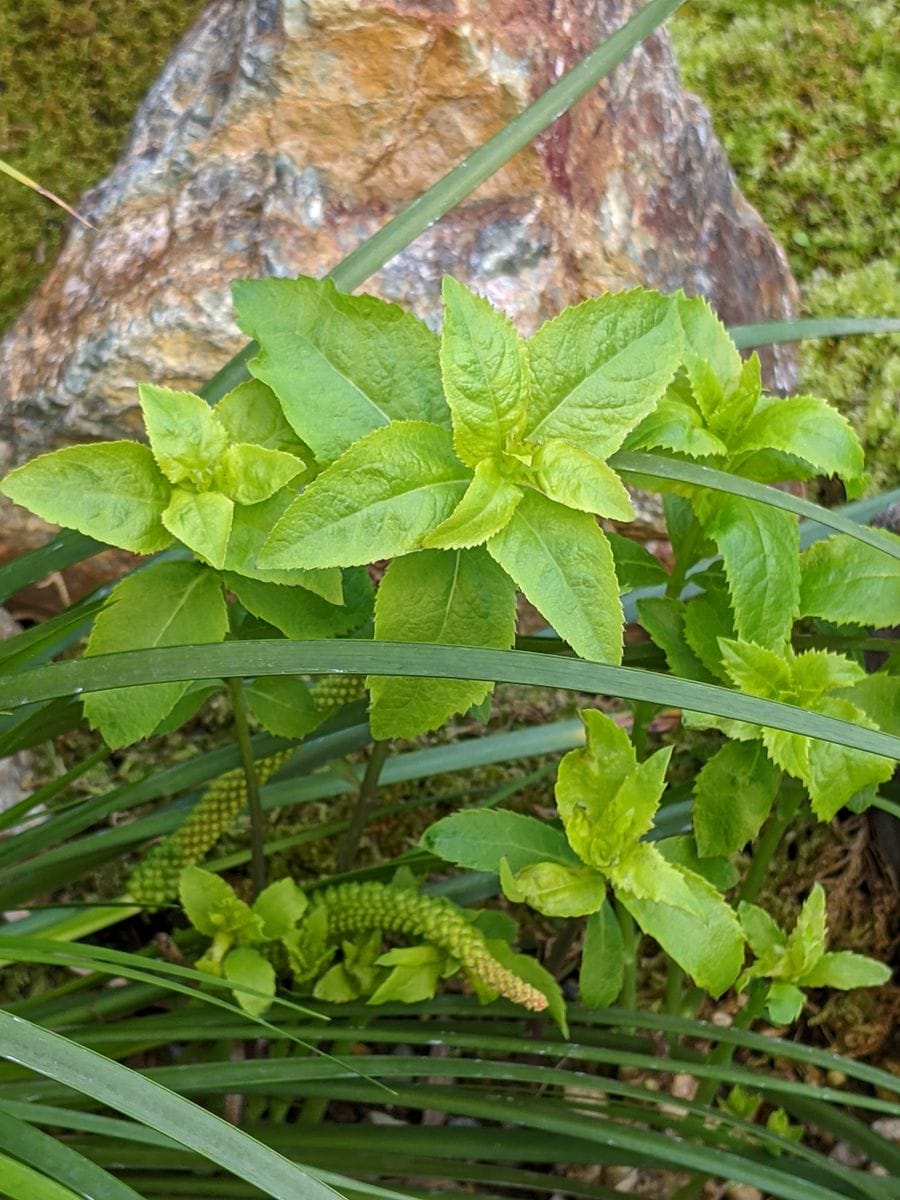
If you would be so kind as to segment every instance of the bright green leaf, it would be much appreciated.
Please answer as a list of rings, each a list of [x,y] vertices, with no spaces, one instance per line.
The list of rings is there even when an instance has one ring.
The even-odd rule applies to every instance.
[[[849,700],[884,731],[900,737],[900,675],[889,674],[884,669],[864,678],[850,688],[840,689],[836,692],[836,697]]]
[[[621,661],[623,619],[614,564],[608,541],[591,516],[568,509],[529,489],[506,527],[488,542],[488,551],[562,637],[583,658],[617,664]]]
[[[677,308],[684,335],[684,361],[694,396],[707,421],[711,421],[725,397],[734,392],[741,380],[742,360],[729,334],[706,300],[701,297],[687,297],[680,293],[676,297]],[[709,377],[702,371],[705,366],[709,369]],[[715,390],[710,385],[710,378],[715,381]]]
[[[88,536],[139,554],[152,554],[172,544],[173,538],[162,524],[161,517],[171,498],[171,486],[159,469],[148,447],[129,441],[116,441],[84,446],[72,446],[39,456],[8,474],[0,490],[16,503],[27,508],[46,521],[74,529]]]
[[[244,505],[253,505],[265,500],[283,487],[304,470],[304,464],[292,454],[266,448],[250,443],[239,443],[228,447],[216,468],[213,479],[215,488],[237,503]]]
[[[787,1025],[792,1023],[799,1015],[802,1010],[804,1002],[804,996],[802,991],[794,985],[786,982],[775,982],[769,988],[767,995],[766,1006],[769,1019],[776,1025]]]
[[[862,475],[864,465],[862,448],[848,420],[824,400],[808,396],[795,396],[784,399],[769,396],[730,447],[734,452],[743,452],[772,448],[795,456],[807,462],[821,474],[835,474],[852,483]]]
[[[245,696],[252,712],[263,727],[276,736],[294,739],[303,738],[320,724],[329,715],[316,709],[308,688],[299,678],[287,676],[256,677],[244,687]]]
[[[766,1120],[766,1130],[788,1140],[799,1143],[803,1139],[804,1129],[802,1125],[792,1123],[784,1109],[778,1107],[770,1113]]]
[[[565,823],[579,807],[584,810],[591,825],[601,822],[607,805],[637,765],[635,752],[627,733],[611,718],[598,710],[584,709],[579,714],[585,726],[586,742],[585,747],[568,751],[559,764],[555,793],[558,810]]]
[[[759,906],[743,901],[738,905],[738,916],[751,950],[756,958],[766,962],[781,962],[786,945],[786,936],[771,916]]]
[[[722,639],[720,644],[725,669],[734,684],[748,694],[773,698],[785,698],[793,694],[793,675],[790,663],[774,652],[759,645],[744,641]]]
[[[691,891],[699,912],[691,912],[653,901],[639,900],[623,893],[617,897],[645,932],[656,939],[662,947],[691,977],[696,984],[717,997],[732,984],[737,976],[743,962],[743,938],[740,926],[731,908],[724,902],[716,889],[701,877],[685,871],[683,877]]]
[[[425,548],[448,549],[468,548],[482,543],[505,527],[522,498],[522,490],[503,476],[493,461],[485,459],[477,465],[473,479],[458,505],[449,517],[423,538],[422,543]]]
[[[258,379],[248,379],[224,396],[215,407],[214,411],[232,443],[251,443],[269,449],[293,454],[306,465],[313,461],[312,451],[296,434],[287,421],[277,398],[271,388]]]
[[[303,587],[267,583],[228,573],[224,577],[226,585],[249,612],[272,625],[294,640],[326,638],[348,634],[363,625],[371,616],[374,600],[372,585],[364,568],[352,568],[344,572],[344,604],[331,603]]]
[[[454,447],[459,458],[473,469],[485,458],[498,458],[524,426],[527,372],[523,345],[510,320],[451,276],[443,276],[444,321],[440,357],[444,389],[452,414]]]
[[[790,981],[798,981],[812,969],[825,952],[827,931],[826,920],[826,898],[824,888],[817,882],[811,890],[798,915],[793,929],[788,936],[785,951],[782,977]]]
[[[900,562],[846,535],[838,535],[815,543],[801,555],[800,616],[810,615],[839,623],[863,624],[878,627],[900,624]]]
[[[146,648],[220,642],[228,630],[228,617],[220,580],[204,566],[188,562],[161,562],[122,579],[113,589],[104,608],[95,621],[85,654],[89,656]],[[99,729],[108,745],[117,748],[149,736],[163,718],[167,716],[188,688],[188,681],[92,692],[84,697],[85,714],[92,727]]]
[[[668,385],[678,365],[681,347],[680,325],[673,301],[656,293],[637,289],[629,292],[608,294],[568,309],[541,327],[527,344],[532,384],[524,440],[540,443],[561,438],[603,461],[621,445],[626,435],[654,407]]]
[[[506,858],[513,874],[533,863],[545,861],[578,866],[579,861],[559,829],[536,818],[502,810],[467,809],[444,818],[431,825],[422,836],[421,845],[436,856],[470,870],[498,872],[501,858]]]
[[[534,455],[532,465],[534,480],[538,490],[551,499],[570,508],[622,521],[633,521],[634,512],[630,497],[619,476],[604,462],[581,449],[562,440],[554,439],[540,445]]]
[[[722,557],[735,615],[735,625],[740,637],[777,650],[786,643],[799,607],[799,530],[797,521],[793,514],[733,495],[719,494],[710,505],[711,511],[702,521],[705,533],[716,543]]]
[[[258,996],[239,989],[234,992],[235,997],[242,1009],[252,1016],[260,1016],[267,1012],[275,995],[275,973],[271,964],[262,954],[248,946],[242,946],[230,951],[223,960],[223,971],[225,978],[232,982],[264,994]]]
[[[289,876],[271,884],[261,891],[252,905],[252,911],[261,923],[261,938],[272,942],[283,937],[294,928],[307,909],[309,903],[305,894]]]
[[[192,925],[200,932],[210,937],[226,934],[234,938],[259,927],[259,922],[247,904],[236,896],[232,888],[217,875],[196,866],[189,866],[182,871],[179,882],[179,896],[182,906]]]
[[[636,764],[601,811],[601,822],[604,827],[603,833],[614,854],[635,842],[650,830],[665,784],[665,775],[673,748],[669,746],[653,753],[649,758]]]
[[[213,472],[225,451],[227,443],[226,432],[207,403],[197,395],[143,383],[139,388],[140,403],[152,452],[162,472],[174,484],[188,483],[200,490],[206,490],[210,483]]]
[[[262,347],[249,365],[251,372],[274,390],[294,431],[313,450],[319,463],[330,464],[362,436],[392,421],[422,420],[449,426],[449,415],[441,386],[438,338],[417,318],[395,305],[371,296],[353,296],[340,292],[329,278],[238,280],[232,287],[240,328]]]
[[[199,556],[218,569],[224,567],[234,511],[234,502],[220,493],[212,491],[194,493],[175,487],[169,506],[162,515],[163,524],[170,532]]]
[[[368,1003],[375,1005],[391,1002],[414,1003],[430,999],[434,996],[439,981],[447,966],[447,953],[439,948],[429,944],[410,947],[397,948],[382,954],[376,961],[377,965],[393,968],[388,976],[368,999]]]
[[[803,987],[828,987],[845,990],[861,987],[871,987],[880,986],[890,981],[892,976],[891,967],[872,958],[849,951],[826,952],[803,978],[798,981]]]
[[[629,450],[647,449],[659,447],[697,458],[726,455],[727,449],[725,443],[706,428],[702,415],[694,406],[666,396],[627,439],[626,445]]]
[[[500,860],[500,879],[504,894],[511,902],[526,903],[537,911],[551,917],[576,917],[595,912],[605,897],[606,881],[603,875],[589,866],[572,866],[548,862],[534,863],[513,874],[505,857]]]
[[[621,991],[624,974],[624,950],[620,925],[609,901],[605,898],[600,908],[589,916],[586,922],[579,979],[581,1002],[586,1008],[602,1008],[613,1004]]]
[[[779,770],[769,759],[759,742],[741,742],[731,741],[722,746],[706,763],[696,777],[694,786],[693,823],[699,851],[704,857],[718,855],[728,856],[738,851],[755,838],[768,815],[777,793],[781,776]]]
[[[362,935],[351,941],[345,940],[341,942],[342,959],[331,967],[317,980],[313,992],[314,998],[334,1003],[345,1003],[371,994],[385,974],[384,970],[375,965],[381,951],[382,936],[381,931],[375,930],[368,934]]]
[[[702,916],[682,869],[666,860],[657,848],[645,842],[638,842],[622,852],[608,870],[609,879],[618,895],[621,891],[637,899],[660,902]]]
[[[892,777],[895,764],[891,759],[826,742],[766,729],[762,730],[763,742],[770,756],[785,770],[805,783],[809,791],[812,810],[820,821],[829,820],[859,792],[874,784],[885,782]],[[872,728],[876,727],[860,709],[848,701],[826,696],[810,706],[818,712]]]
[[[439,427],[421,422],[395,422],[360,439],[298,496],[274,528],[258,559],[262,568],[353,566],[401,555],[418,548],[422,539],[451,513],[463,496],[471,476],[453,454],[450,435]]]
[[[297,495],[289,489],[283,489],[265,501],[250,506],[240,505],[235,507],[231,531],[225,557],[225,569],[243,576],[264,582],[303,587],[335,605],[343,604],[341,573],[338,567],[309,570],[298,569],[262,570],[255,566],[258,556],[273,527],[284,514]]]
[[[513,584],[482,547],[458,551],[429,550],[393,561],[382,579],[376,599],[375,637],[384,641],[434,642],[451,645],[484,646],[507,650],[515,637],[515,593]],[[375,738],[410,737],[439,726],[449,717],[480,702],[494,686],[488,681],[369,676],[367,684],[371,694],[371,727]]]

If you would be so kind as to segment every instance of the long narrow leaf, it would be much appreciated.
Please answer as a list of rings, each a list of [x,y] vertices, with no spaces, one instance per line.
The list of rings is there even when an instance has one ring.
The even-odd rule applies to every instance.
[[[275,1200],[338,1200],[341,1194],[316,1179],[302,1167],[273,1152],[237,1128],[178,1095],[127,1068],[18,1017],[0,1011],[0,1054],[12,1061],[62,1083],[148,1125],[242,1179],[254,1184]]]
[[[104,1200],[142,1200],[138,1193],[60,1141],[36,1129],[30,1124],[0,1109],[0,1148],[35,1166],[39,1164],[42,1172],[86,1200],[97,1198]]]
[[[860,524],[867,524],[880,514],[887,511],[891,506],[900,503],[900,487],[867,498],[840,505],[834,511],[840,516]],[[815,519],[803,519],[800,523],[800,545],[803,550],[816,541],[832,535],[834,531]]]
[[[105,545],[73,530],[65,530],[56,535],[42,547],[24,554],[0,567],[0,602],[33,583],[39,582],[53,572],[62,570],[106,549]]]
[[[900,757],[900,738],[793,706],[749,696],[717,686],[657,674],[638,669],[515,651],[497,651],[466,647],[353,640],[301,641],[260,640],[235,643],[140,650],[53,664],[0,680],[0,706],[13,708],[31,702],[90,691],[167,681],[264,675],[349,673],[489,680],[612,695],[723,716],[817,738],[888,757]]]
[[[767,345],[802,340],[900,332],[900,318],[884,317],[828,317],[754,323],[731,327],[728,332],[739,348],[746,349]]]
[[[655,454],[619,451],[610,458],[610,464],[626,475],[636,475],[676,481],[695,485],[751,499],[807,518],[831,529],[847,534],[900,560],[900,543],[888,539],[833,510],[829,510],[774,488],[705,466],[681,461]]]
[[[79,1200],[79,1195],[23,1162],[0,1152],[0,1183],[4,1190],[2,1194],[10,1200]]]

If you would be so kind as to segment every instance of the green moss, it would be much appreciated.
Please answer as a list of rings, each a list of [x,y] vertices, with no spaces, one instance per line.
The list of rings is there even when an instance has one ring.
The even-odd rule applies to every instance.
[[[894,194],[900,171],[897,88],[900,65],[893,0],[768,0],[749,6],[742,0],[707,0],[701,5],[685,5],[670,25],[685,83],[705,99],[743,190],[784,245],[803,291],[804,309],[812,315],[896,315],[900,310],[900,273],[886,258],[900,235],[900,214]],[[803,388],[830,399],[849,416],[865,443],[872,491],[897,484],[900,425],[897,410],[897,338],[869,337],[805,343],[802,354]]]
[[[0,157],[71,203],[109,170],[117,158],[136,107],[158,73],[166,57],[201,9],[205,0],[20,0],[0,6]],[[0,330],[10,323],[52,263],[68,218],[56,205],[0,175]]]
[[[870,478],[868,492],[875,492],[899,486],[900,478],[900,342],[898,335],[803,342],[802,350],[803,385],[811,392],[830,399],[850,418],[863,441]],[[817,315],[895,315],[900,313],[900,273],[893,263],[878,259],[862,267],[833,276],[825,272],[815,273],[805,289],[806,306]]]
[[[709,0],[701,5],[686,5],[671,26],[686,85],[704,96],[746,194],[788,248],[797,278],[807,279],[815,268],[852,269],[883,254],[900,232],[900,213],[893,199],[900,170],[900,142],[897,138],[897,80],[900,67],[893,0],[835,0],[827,3],[799,0],[746,4],[745,0]]]

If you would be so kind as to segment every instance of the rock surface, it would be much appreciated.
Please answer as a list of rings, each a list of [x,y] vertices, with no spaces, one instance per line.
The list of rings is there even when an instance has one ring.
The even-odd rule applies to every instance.
[[[138,112],[121,162],[78,206],[97,229],[73,227],[56,265],[0,347],[0,438],[8,466],[61,444],[138,434],[135,384],[143,379],[195,389],[243,344],[232,318],[228,281],[239,276],[322,274],[524,106],[641,6],[638,0],[558,0],[542,5],[516,0],[214,0],[174,54]],[[728,323],[792,316],[796,293],[783,253],[738,190],[704,107],[681,89],[667,35],[656,34],[544,135],[370,280],[365,289],[410,306],[431,323],[438,317],[440,276],[452,271],[506,309],[526,334],[559,308],[599,292],[639,284],[705,294]],[[792,352],[781,347],[765,362],[771,387],[789,388],[794,382]],[[5,543],[16,540],[13,520]]]

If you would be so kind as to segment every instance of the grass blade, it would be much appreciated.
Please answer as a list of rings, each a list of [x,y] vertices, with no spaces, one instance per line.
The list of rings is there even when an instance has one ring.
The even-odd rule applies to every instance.
[[[22,1019],[0,1012],[0,1053],[12,1061],[59,1082],[149,1126],[242,1179],[254,1184],[275,1200],[340,1200],[340,1194],[303,1169],[218,1117],[156,1083],[123,1066]]]
[[[24,1161],[40,1165],[43,1173],[86,1200],[101,1196],[103,1200],[141,1200],[139,1193],[116,1179],[106,1171],[63,1143],[35,1128],[30,1124],[0,1109],[0,1148],[13,1154]]]
[[[730,335],[740,349],[748,349],[761,346],[801,340],[900,332],[900,318],[878,317],[827,317],[766,322],[735,326],[729,329]]]
[[[793,706],[749,696],[725,688],[632,668],[516,651],[498,651],[479,648],[342,639],[295,642],[266,640],[133,651],[51,664],[0,680],[0,707],[11,708],[41,700],[96,690],[179,680],[265,675],[349,673],[488,680],[616,696],[722,716],[817,738],[888,757],[900,757],[900,738]]]
[[[900,542],[890,541],[886,538],[835,511],[792,496],[775,488],[694,463],[685,462],[654,454],[620,451],[610,457],[609,464],[626,475],[636,475],[687,483],[740,496],[797,514],[830,529],[847,534],[900,560]]]

